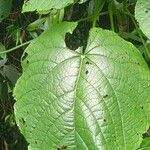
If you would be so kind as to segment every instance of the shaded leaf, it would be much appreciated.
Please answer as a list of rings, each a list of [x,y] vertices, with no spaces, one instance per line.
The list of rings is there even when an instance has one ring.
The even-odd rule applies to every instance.
[[[10,65],[4,65],[3,71],[5,75],[14,86],[16,82],[20,76],[20,73],[19,72],[14,66]]]
[[[0,22],[9,15],[11,8],[12,0],[0,0]]]
[[[138,0],[136,4],[135,15],[136,18],[139,23],[139,25],[144,34],[150,39],[150,0]]]

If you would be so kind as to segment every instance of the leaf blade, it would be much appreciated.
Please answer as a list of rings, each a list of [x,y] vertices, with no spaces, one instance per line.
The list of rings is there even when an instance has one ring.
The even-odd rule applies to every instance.
[[[22,132],[30,144],[31,149],[37,149],[44,150],[49,148],[53,150],[64,146],[70,149],[106,149],[117,148],[125,150],[126,149],[134,149],[138,148],[142,140],[142,133],[147,130],[148,126],[147,119],[149,118],[146,115],[149,110],[149,98],[146,94],[150,92],[149,86],[150,82],[150,73],[148,67],[141,55],[135,47],[122,39],[112,32],[95,28],[90,31],[90,35],[85,53],[83,53],[81,48],[75,51],[69,50],[64,43],[65,33],[73,29],[76,25],[68,23],[63,23],[48,30],[29,46],[26,51],[28,54],[28,64],[24,69],[24,73],[17,83],[14,94],[17,101],[15,105],[15,111],[17,123]]]
[[[138,0],[136,4],[135,11],[135,16],[137,20],[139,23],[139,25],[144,34],[150,39],[150,28],[149,30],[150,22],[150,18],[149,20],[150,16],[150,1],[146,1]]]

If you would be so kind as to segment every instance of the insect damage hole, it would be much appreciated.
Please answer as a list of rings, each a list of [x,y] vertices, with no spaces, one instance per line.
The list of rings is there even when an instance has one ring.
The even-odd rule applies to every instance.
[[[89,72],[87,69],[85,73],[86,73],[86,76]]]

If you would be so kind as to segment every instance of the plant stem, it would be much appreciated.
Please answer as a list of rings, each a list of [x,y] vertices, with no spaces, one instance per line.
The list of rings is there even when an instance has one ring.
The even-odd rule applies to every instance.
[[[116,32],[115,31],[114,23],[113,14],[113,10],[112,9],[113,5],[113,1],[112,0],[109,4],[108,8],[109,12],[109,15],[111,27],[112,31]]]
[[[7,50],[2,52],[0,52],[0,55],[8,53],[14,51],[18,49],[31,43],[33,40],[29,40],[31,41],[28,41],[22,44]]]
[[[102,13],[89,16],[85,18],[83,18],[79,20],[77,20],[77,22],[81,22],[86,21],[91,19],[96,18],[99,16],[107,15],[108,13],[108,11],[104,12],[102,12]]]

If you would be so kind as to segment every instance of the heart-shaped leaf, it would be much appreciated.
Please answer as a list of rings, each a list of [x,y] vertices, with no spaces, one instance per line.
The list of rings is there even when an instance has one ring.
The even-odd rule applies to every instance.
[[[18,126],[30,145],[30,150],[47,150],[66,149],[71,150],[75,149],[80,150],[95,150],[108,149],[131,150],[138,148],[142,140],[142,135],[148,128],[148,114],[150,103],[150,98],[148,94],[150,91],[150,73],[146,64],[139,51],[131,44],[123,40],[116,34],[110,31],[94,28],[90,32],[88,43],[86,50],[78,49],[74,51],[67,48],[64,41],[66,33],[72,31],[75,26],[73,23],[62,23],[62,24],[54,26],[46,31],[29,46],[26,51],[28,55],[24,62],[23,74],[17,83],[14,93],[15,99],[17,100],[15,104],[15,113]]]

